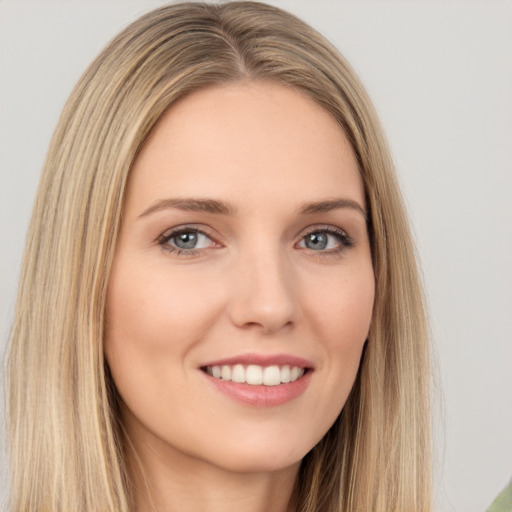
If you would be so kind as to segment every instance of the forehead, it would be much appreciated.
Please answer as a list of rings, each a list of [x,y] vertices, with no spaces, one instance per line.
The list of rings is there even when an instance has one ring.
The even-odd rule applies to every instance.
[[[265,82],[249,82],[210,87],[187,96],[171,107],[156,125],[134,164],[129,185],[128,202],[142,209],[147,202],[163,196],[190,196],[213,197],[237,203],[243,199],[249,205],[251,199],[290,197],[298,201],[322,199],[326,197],[341,194],[364,204],[364,193],[354,153],[341,128],[333,116],[304,94],[286,86]]]

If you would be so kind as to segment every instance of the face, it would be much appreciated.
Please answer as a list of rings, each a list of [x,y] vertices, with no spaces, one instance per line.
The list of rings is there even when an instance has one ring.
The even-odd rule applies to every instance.
[[[137,158],[129,181],[123,219],[108,290],[105,353],[122,402],[122,420],[136,448],[170,458],[187,460],[240,472],[260,472],[293,466],[319,441],[339,415],[355,379],[371,319],[374,296],[374,280],[365,215],[364,192],[353,151],[335,120],[315,102],[290,88],[270,83],[250,83],[219,86],[199,91],[180,101],[160,120]]]

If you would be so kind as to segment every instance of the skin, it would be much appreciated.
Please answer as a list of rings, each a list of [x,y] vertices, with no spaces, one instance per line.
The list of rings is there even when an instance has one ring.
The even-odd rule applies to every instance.
[[[353,151],[335,119],[312,100],[291,88],[267,82],[243,82],[204,89],[181,100],[162,117],[136,160],[128,185],[124,216],[108,289],[105,354],[122,401],[122,420],[133,448],[129,462],[135,483],[137,511],[215,511],[278,512],[294,510],[292,492],[301,459],[319,441],[338,416],[354,382],[371,319],[374,296],[374,279],[364,209],[364,192]],[[259,407],[239,402],[219,391],[200,368],[209,361],[247,354],[285,354],[305,358],[313,364],[304,393],[279,406]],[[215,200],[228,204],[231,212],[192,210],[160,202],[170,198]],[[204,230],[194,251],[173,252],[178,241],[168,235],[175,227]],[[306,234],[313,231],[329,242],[325,248],[306,244]],[[331,208],[303,209],[305,204],[344,199]],[[340,229],[346,238],[325,232]]]

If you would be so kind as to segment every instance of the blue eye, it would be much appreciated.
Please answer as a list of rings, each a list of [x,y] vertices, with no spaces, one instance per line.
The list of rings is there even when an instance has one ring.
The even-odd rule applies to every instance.
[[[198,242],[198,233],[194,232],[184,232],[171,238],[170,241],[172,241],[175,246],[181,249],[195,249]]]
[[[327,248],[329,244],[329,236],[325,233],[311,233],[304,238],[304,244],[307,248],[315,250],[323,250]]]
[[[206,234],[195,228],[179,228],[163,235],[159,238],[158,243],[166,250],[172,252],[176,252],[179,254],[194,254],[196,250],[203,249],[215,246],[215,242]]]
[[[348,247],[352,247],[354,244],[348,235],[342,230],[338,228],[330,227],[331,228],[318,229],[309,232],[302,238],[298,245],[301,248],[303,248],[318,252],[330,252],[337,253]]]

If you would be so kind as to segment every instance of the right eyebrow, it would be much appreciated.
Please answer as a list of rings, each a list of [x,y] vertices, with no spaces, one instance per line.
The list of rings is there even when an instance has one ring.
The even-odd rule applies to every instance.
[[[145,210],[139,215],[139,218],[145,217],[155,212],[166,209],[175,208],[187,211],[197,211],[214,214],[231,216],[235,214],[236,210],[233,206],[225,202],[211,199],[195,198],[168,198],[156,201],[155,203]]]

